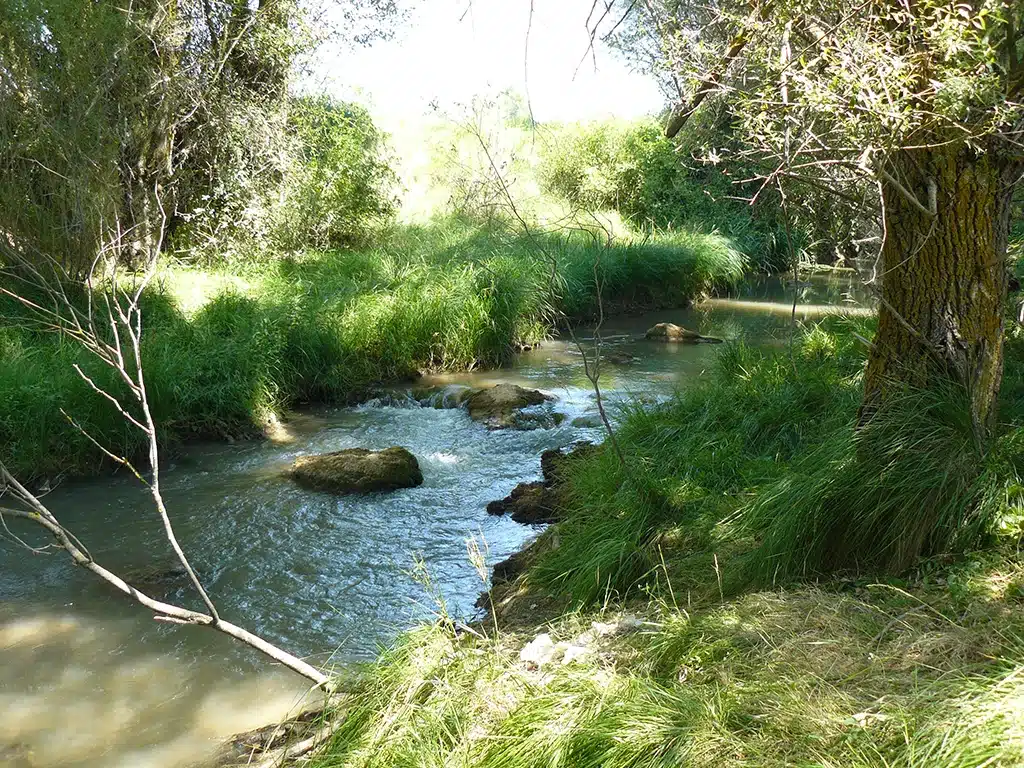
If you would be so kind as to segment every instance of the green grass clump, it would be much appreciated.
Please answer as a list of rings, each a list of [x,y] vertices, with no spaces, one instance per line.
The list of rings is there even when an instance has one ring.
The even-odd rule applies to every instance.
[[[607,245],[587,234],[529,235],[452,219],[425,226],[402,227],[373,249],[309,254],[303,258],[215,273],[171,267],[143,297],[144,333],[142,355],[152,410],[165,445],[196,438],[240,437],[255,434],[272,414],[305,402],[351,402],[379,383],[406,377],[419,369],[458,370],[505,364],[521,347],[538,342],[566,315],[581,318],[597,312],[594,263],[608,307],[680,305],[716,284],[735,281],[742,275],[742,260],[722,237],[682,233],[635,242],[626,237]],[[117,377],[68,339],[34,328],[30,313],[11,299],[0,300],[0,403],[0,443],[7,466],[24,479],[93,473],[105,464],[101,452],[60,414],[61,407],[98,441],[120,456],[135,457],[143,443],[109,404],[89,389],[72,368],[77,363],[101,386],[122,393]],[[84,306],[86,298],[79,289],[73,299]]]
[[[751,505],[742,511],[740,523],[753,535],[764,534],[752,565],[762,580],[787,579],[844,568],[890,572],[904,572],[923,553],[962,552],[979,544],[1007,504],[1016,501],[1019,470],[1024,456],[997,442],[995,446],[979,444],[973,429],[968,398],[962,390],[951,387],[945,390],[910,390],[890,401],[858,430],[843,430],[801,458],[786,477],[762,491]]]
[[[870,330],[846,320],[831,319],[804,330],[792,351],[759,351],[737,344],[725,348],[707,377],[663,406],[630,409],[616,435],[627,461],[625,466],[607,449],[574,465],[567,485],[566,518],[557,528],[558,547],[541,555],[528,577],[532,584],[581,605],[593,605],[610,595],[627,596],[669,577],[685,589],[704,595],[842,571],[899,573],[912,566],[919,556],[969,550],[982,544],[999,529],[1016,527],[1022,498],[1020,478],[1024,467],[1021,368],[1022,344],[1014,339],[1007,347],[1007,380],[1000,405],[1005,422],[986,445],[976,442],[965,395],[950,385],[893,399],[862,428],[855,425],[862,393],[863,346],[856,338],[870,337]]]
[[[789,354],[753,349],[739,343],[724,348],[710,374],[660,408],[639,407],[629,410],[616,436],[629,462],[624,468],[610,450],[575,465],[568,483],[568,518],[559,527],[559,548],[541,560],[531,576],[548,589],[567,594],[575,603],[590,604],[611,592],[624,594],[654,577],[663,557],[673,561],[673,568],[695,567],[695,580],[708,580],[713,550],[735,536],[721,525],[760,489],[785,474],[794,458],[837,431],[846,430],[859,401],[862,355],[846,321],[829,320],[804,333],[792,359]],[[693,554],[693,562],[680,559],[685,554]]]
[[[1024,620],[1020,611],[1024,566],[1017,554],[977,555],[954,567],[929,560],[901,586],[869,582],[833,582],[781,592],[755,592],[689,610],[664,598],[563,616],[540,628],[510,627],[487,639],[467,633],[457,637],[443,624],[416,629],[385,653],[339,710],[340,726],[329,746],[311,760],[313,768],[375,768],[472,766],[476,768],[667,768],[671,766],[819,766],[859,768],[1013,766],[1024,760]],[[584,652],[565,665],[558,657],[536,669],[520,660],[518,651],[541,631]],[[621,620],[623,608],[641,619],[619,623],[619,631],[598,631]]]

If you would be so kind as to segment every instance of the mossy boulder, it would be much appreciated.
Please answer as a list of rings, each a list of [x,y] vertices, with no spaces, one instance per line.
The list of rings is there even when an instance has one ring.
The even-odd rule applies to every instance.
[[[645,335],[645,339],[666,343],[690,344],[713,343],[721,343],[722,339],[705,336],[672,323],[658,323],[647,331]]]
[[[416,457],[403,447],[391,447],[380,451],[357,448],[347,449],[325,454],[298,457],[288,472],[299,484],[315,489],[339,494],[377,492],[419,486],[424,480]]]
[[[490,429],[517,428],[528,428],[540,426],[556,426],[556,420],[552,417],[548,419],[539,418],[533,414],[523,414],[523,409],[553,401],[554,398],[541,392],[506,383],[474,392],[465,400],[467,411],[473,420],[484,424]]]

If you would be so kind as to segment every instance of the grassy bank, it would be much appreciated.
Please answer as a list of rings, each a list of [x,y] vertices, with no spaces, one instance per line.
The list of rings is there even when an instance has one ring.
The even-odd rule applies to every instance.
[[[901,583],[831,582],[782,591],[757,591],[714,604],[687,606],[684,590],[672,600],[630,605],[625,622],[620,609],[573,614],[531,629],[504,627],[496,640],[454,635],[437,625],[410,633],[382,658],[356,696],[344,706],[345,719],[331,746],[313,764],[317,768],[463,766],[479,768],[667,768],[671,766],[811,766],[932,767],[1017,766],[1024,758],[1021,706],[1024,701],[1024,621],[1020,612],[1024,565],[1017,556],[977,555],[954,567],[931,561]],[[536,668],[520,659],[521,650],[541,631],[574,648],[569,664],[562,653]]]
[[[430,225],[401,227],[375,249],[314,254],[269,264],[214,272],[168,267],[144,298],[145,333],[142,351],[151,403],[163,440],[169,445],[190,439],[253,435],[272,414],[305,402],[350,402],[375,384],[406,376],[420,368],[457,369],[503,364],[518,348],[541,340],[562,315],[585,319],[597,309],[593,267],[598,261],[604,299],[610,307],[676,306],[719,283],[740,278],[743,262],[724,237],[682,232],[641,239],[619,238],[610,246],[584,232],[527,236],[450,219]],[[0,403],[0,442],[5,460],[16,474],[30,479],[93,473],[105,465],[100,454],[59,412],[62,407],[98,440],[122,455],[134,455],[141,440],[73,371],[76,362],[99,383],[120,391],[114,376],[70,341],[27,327],[25,312],[8,299],[0,307]]]
[[[863,322],[833,319],[807,329],[792,351],[765,353],[738,346],[726,348],[704,382],[660,407],[631,411],[617,435],[628,466],[607,450],[575,462],[567,479],[566,519],[540,537],[524,575],[494,592],[496,613],[479,627],[486,636],[452,633],[444,622],[409,633],[379,661],[355,696],[342,706],[342,727],[315,766],[602,766],[1011,766],[1024,762],[1020,709],[1024,696],[1024,563],[1018,549],[1022,529],[1020,471],[1024,458],[1024,344],[1011,338],[1001,413],[1004,423],[986,451],[967,440],[955,392],[930,398],[912,393],[889,414],[906,428],[897,435],[882,426],[854,435],[864,351],[856,336],[871,337]],[[924,545],[926,557],[903,569],[898,559],[923,518],[937,531]],[[555,644],[547,659],[522,651],[542,633]],[[859,546],[863,559],[846,559],[851,539]],[[899,578],[874,575],[897,567]]]

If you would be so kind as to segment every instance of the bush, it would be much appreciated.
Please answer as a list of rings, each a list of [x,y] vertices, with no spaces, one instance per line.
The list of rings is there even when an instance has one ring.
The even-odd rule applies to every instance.
[[[364,244],[378,227],[391,219],[397,209],[397,200],[393,193],[397,178],[389,163],[385,150],[386,137],[377,129],[366,109],[358,105],[342,103],[328,97],[303,96],[292,100],[288,127],[293,138],[295,158],[285,175],[275,210],[273,243],[287,252],[313,247],[323,249]]]
[[[785,239],[774,220],[757,219],[748,205],[728,198],[741,193],[719,169],[694,162],[688,164],[676,143],[664,136],[659,125],[652,122],[629,124],[603,122],[578,127],[557,129],[551,139],[543,145],[538,173],[543,191],[575,206],[591,210],[617,210],[636,227],[642,229],[691,229],[719,232],[731,238],[757,267],[772,270],[786,266]]]

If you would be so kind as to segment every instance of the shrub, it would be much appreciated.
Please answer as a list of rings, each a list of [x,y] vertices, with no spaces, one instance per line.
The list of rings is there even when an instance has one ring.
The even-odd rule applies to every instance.
[[[616,209],[638,229],[692,229],[719,232],[731,238],[756,266],[772,271],[786,265],[785,241],[775,220],[758,218],[749,206],[730,198],[742,193],[720,169],[695,162],[688,162],[676,143],[666,138],[655,122],[629,124],[603,122],[578,127],[557,129],[550,140],[543,145],[538,173],[543,191],[576,206],[592,210]]]

